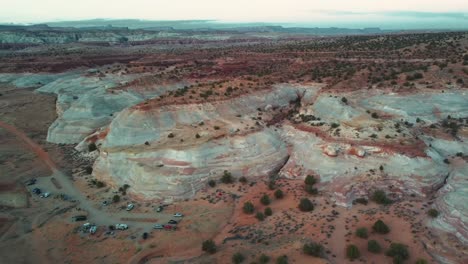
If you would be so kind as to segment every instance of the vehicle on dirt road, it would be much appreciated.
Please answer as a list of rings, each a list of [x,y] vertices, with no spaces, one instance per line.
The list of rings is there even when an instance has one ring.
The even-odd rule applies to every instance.
[[[32,191],[32,193],[37,194],[35,195],[40,195],[41,194],[41,190],[38,188],[34,188]]]
[[[42,194],[41,193],[40,198],[46,198],[50,196],[50,192],[46,192]]]
[[[134,207],[134,204],[130,203],[131,204],[128,204],[126,209],[127,211],[131,211]]]
[[[85,221],[87,220],[87,216],[83,215],[77,215],[79,216],[74,216],[73,219],[75,222],[80,221]]]
[[[163,207],[162,206],[158,206],[156,209],[156,212],[162,212],[163,211]]]
[[[177,228],[178,227],[174,225],[170,225],[168,224],[163,226],[165,230],[176,230]]]
[[[124,230],[128,229],[128,225],[126,224],[116,224],[115,227],[115,229],[120,230]]]
[[[169,222],[168,220],[168,224],[177,224],[178,222],[174,220],[170,220]]]
[[[163,225],[159,224],[156,224],[152,227],[155,229],[163,229],[164,228]]]
[[[180,213],[176,213],[172,216],[177,217],[183,217],[183,214]]]

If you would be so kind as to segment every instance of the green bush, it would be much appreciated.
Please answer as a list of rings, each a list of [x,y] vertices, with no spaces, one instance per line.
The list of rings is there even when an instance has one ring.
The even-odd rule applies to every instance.
[[[239,253],[235,253],[232,257],[232,262],[235,264],[237,264],[242,263],[245,259],[245,258],[242,254],[238,252]]]
[[[367,239],[368,237],[368,232],[367,228],[363,227],[357,229],[355,234],[357,234],[355,235],[361,238]]]
[[[346,254],[349,259],[352,260],[356,259],[360,257],[360,253],[358,247],[354,245],[348,245],[346,249]]]
[[[318,192],[317,188],[315,188],[311,185],[305,185],[305,191],[310,194],[314,195],[318,194]]]
[[[265,219],[265,215],[261,212],[257,212],[255,217],[260,221],[263,221]]]
[[[101,188],[105,186],[104,182],[100,181],[97,181],[96,183],[96,187],[99,188]]]
[[[323,255],[324,250],[323,246],[317,243],[311,242],[309,243],[304,244],[303,249],[303,251],[305,254],[317,257],[322,257]]]
[[[368,251],[374,253],[380,253],[381,249],[381,247],[379,243],[375,240],[369,240],[368,243]]]
[[[254,205],[249,201],[247,202],[245,202],[243,206],[243,212],[247,214],[252,214],[254,211]]]
[[[284,194],[282,190],[281,189],[277,189],[274,193],[275,198],[280,199],[282,199],[284,196]]]
[[[264,205],[269,205],[271,202],[270,197],[266,194],[265,194],[261,197],[260,202]]]
[[[276,186],[274,181],[270,181],[268,184],[268,188],[271,190],[273,190],[277,187]]]
[[[217,248],[213,240],[207,240],[202,243],[202,250],[208,253],[213,254],[217,251]]]
[[[214,180],[210,180],[209,179],[208,184],[210,187],[215,187],[216,185],[216,181]]]
[[[390,232],[390,230],[389,228],[383,221],[379,220],[375,222],[372,228],[374,232],[376,232],[380,234],[386,234]]]
[[[433,218],[436,218],[439,214],[439,212],[435,209],[431,209],[428,211],[428,215]]]
[[[405,260],[409,258],[409,255],[408,248],[406,245],[399,243],[391,243],[390,247],[386,253],[387,256],[393,257],[394,261],[394,262],[401,263]]]
[[[391,202],[391,200],[387,198],[386,193],[384,191],[380,190],[376,190],[372,195],[372,200],[377,203],[380,204],[390,204]]]
[[[114,195],[112,199],[112,200],[114,203],[118,203],[120,200],[120,196],[118,195]]]
[[[428,262],[424,259],[420,259],[416,260],[415,264],[428,264]]]
[[[247,178],[244,176],[243,176],[239,178],[239,181],[242,183],[247,183]]]
[[[225,170],[221,179],[221,182],[227,184],[233,183],[233,178],[231,173],[226,170]]]
[[[270,261],[270,257],[264,254],[262,254],[259,258],[259,263],[261,264],[265,264],[269,262]]]
[[[271,216],[272,214],[272,209],[270,207],[266,207],[268,208],[265,208],[264,212],[265,216]]]
[[[300,201],[299,205],[299,209],[304,212],[308,212],[313,210],[314,208],[314,207],[311,201],[307,198],[302,198]]]
[[[276,264],[288,264],[288,257],[285,255],[281,256],[276,259]]]
[[[305,184],[308,185],[313,185],[317,182],[315,178],[313,178],[315,177],[311,175],[307,175],[305,179]]]

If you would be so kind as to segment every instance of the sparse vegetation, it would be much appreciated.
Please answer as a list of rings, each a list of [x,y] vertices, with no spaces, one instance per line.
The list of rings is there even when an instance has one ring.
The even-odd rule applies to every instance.
[[[232,175],[229,171],[225,170],[221,179],[221,182],[227,184],[233,183],[234,180],[233,179]]]
[[[242,254],[238,252],[236,253],[232,256],[232,263],[237,264],[238,264],[242,263],[245,259],[244,255],[242,255]]]
[[[255,217],[260,221],[263,221],[265,219],[265,215],[261,212],[257,212]]]
[[[285,255],[283,255],[279,257],[276,260],[276,264],[286,264],[290,263],[288,261],[288,257]]]
[[[313,203],[307,198],[302,198],[300,201],[299,205],[299,209],[304,212],[309,212],[313,210],[314,208]]]
[[[351,261],[360,257],[360,252],[356,245],[348,245],[346,249],[346,251],[347,259],[348,257]]]
[[[266,207],[264,210],[265,217],[266,216],[271,216],[273,212],[271,208],[270,207]]]
[[[389,199],[388,198],[386,194],[383,190],[376,190],[372,195],[372,200],[377,203],[386,205],[391,203],[392,201]]]
[[[396,263],[401,263],[409,258],[409,253],[408,248],[406,245],[399,243],[391,243],[390,248],[387,250],[386,255],[392,257],[393,257],[393,262]]]
[[[88,145],[88,152],[92,152],[98,149],[97,148],[97,147],[95,143],[93,142],[89,144]]]
[[[215,242],[212,240],[205,240],[202,244],[202,250],[210,254],[214,254],[217,250],[217,248]]]
[[[269,262],[270,261],[270,257],[264,254],[262,254],[259,258],[259,263],[261,264],[265,264]]]
[[[284,196],[284,194],[282,190],[281,189],[277,189],[274,193],[275,198],[278,199],[282,199]]]
[[[243,212],[247,214],[251,214],[253,213],[255,209],[253,203],[252,204],[249,200],[248,202],[245,202],[243,206]]]
[[[322,245],[321,245],[317,243],[312,242],[304,244],[303,249],[303,251],[305,254],[317,257],[323,257],[324,253],[324,249]]]
[[[374,224],[372,228],[374,232],[381,234],[386,234],[390,232],[390,230],[388,226],[381,220],[377,220]]]
[[[363,227],[357,229],[355,234],[357,234],[355,235],[361,238],[367,239],[368,237],[368,233],[367,228]]]
[[[375,240],[369,240],[368,243],[367,248],[368,246],[368,251],[374,253],[380,253],[381,251],[381,247],[379,243]]]
[[[260,202],[264,205],[269,205],[271,202],[270,197],[266,194],[265,194],[261,197]]]
[[[120,196],[118,195],[114,195],[112,199],[113,203],[118,203],[120,200]]]
[[[208,184],[210,187],[215,187],[216,185],[216,181],[214,180],[210,180],[209,179]]]

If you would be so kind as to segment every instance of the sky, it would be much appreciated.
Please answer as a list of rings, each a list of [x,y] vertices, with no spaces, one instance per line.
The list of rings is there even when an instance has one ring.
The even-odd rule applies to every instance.
[[[309,26],[328,27],[332,26],[349,27],[412,28],[468,28],[468,0],[388,0],[382,1],[374,0],[229,0],[83,0],[0,0],[0,23],[40,23],[54,21],[64,21],[100,18],[109,19],[122,19],[126,18],[152,20],[188,20],[203,19],[218,20],[224,22],[271,22],[294,26]]]

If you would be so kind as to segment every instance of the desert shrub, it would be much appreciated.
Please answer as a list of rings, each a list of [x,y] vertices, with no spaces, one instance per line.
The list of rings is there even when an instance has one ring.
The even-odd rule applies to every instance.
[[[318,192],[317,188],[314,188],[313,185],[305,185],[305,191],[310,194],[314,195],[318,194]]]
[[[428,262],[424,259],[420,259],[416,260],[415,264],[428,264]]]
[[[147,232],[144,232],[142,235],[142,239],[146,240],[148,237],[149,236]]]
[[[242,263],[245,259],[245,258],[242,254],[238,252],[239,253],[235,253],[232,257],[232,263],[237,264]]]
[[[221,128],[218,126],[214,126],[215,131],[216,130],[219,130]]]
[[[98,149],[97,148],[97,147],[95,143],[93,142],[89,144],[88,147],[88,152],[92,152]]]
[[[331,123],[331,128],[338,128],[340,125],[337,123]]]
[[[341,101],[346,104],[347,104],[348,100],[346,99],[348,98],[342,97]]]
[[[261,212],[257,212],[255,217],[260,221],[263,221],[265,219],[265,215]]]
[[[379,220],[375,222],[372,228],[374,232],[376,232],[380,234],[386,234],[390,232],[390,230],[389,228],[383,221]]]
[[[390,204],[391,202],[391,200],[387,197],[385,192],[382,190],[376,190],[372,195],[372,200],[377,203],[380,204]]]
[[[259,263],[262,264],[268,263],[270,261],[270,257],[264,254],[262,254],[259,258]]]
[[[205,240],[202,244],[202,250],[208,253],[213,254],[217,251],[217,248],[215,242],[212,240]]]
[[[276,259],[276,264],[288,264],[288,257],[285,255],[281,256]]]
[[[322,257],[323,255],[324,250],[323,246],[317,243],[311,242],[309,243],[304,244],[303,249],[303,251],[305,254],[317,257]]]
[[[272,190],[276,189],[276,185],[274,181],[272,180],[273,181],[269,181],[268,186],[269,189]]]
[[[436,218],[439,214],[438,210],[434,209],[430,209],[428,212],[428,215],[433,218]]]
[[[208,184],[210,187],[215,187],[216,185],[216,181],[214,180],[210,180],[209,179]]]
[[[197,138],[197,139],[201,137],[198,133],[194,136]]]
[[[360,253],[358,247],[354,245],[348,245],[346,249],[346,254],[349,259],[352,260],[356,259],[360,257]]]
[[[368,251],[374,253],[379,253],[381,251],[381,247],[379,243],[375,240],[369,240],[368,243]]]
[[[233,178],[231,173],[226,170],[225,170],[223,175],[221,179],[221,182],[227,184],[233,183]]]
[[[274,193],[275,198],[280,199],[282,199],[284,196],[284,194],[282,190],[281,189],[277,189]]]
[[[368,232],[367,228],[363,227],[357,229],[355,234],[357,234],[355,235],[361,238],[367,239],[368,237]]]
[[[105,186],[104,182],[100,181],[97,181],[96,183],[96,187],[99,188],[101,188]]]
[[[269,205],[271,202],[270,197],[266,194],[265,194],[261,197],[260,202],[264,205]]]
[[[401,263],[405,260],[409,258],[409,253],[408,248],[406,245],[399,243],[391,243],[390,247],[386,253],[387,256],[393,257],[394,261],[394,263]]]
[[[272,209],[270,207],[266,207],[268,208],[265,208],[264,212],[265,216],[271,216],[272,214]]]
[[[120,200],[120,196],[118,195],[114,195],[112,199],[112,200],[114,203],[118,203]]]
[[[315,178],[313,178],[315,177],[311,175],[307,175],[304,181],[306,185],[313,185],[317,182]]]
[[[313,210],[314,208],[314,207],[311,201],[307,198],[302,198],[300,201],[299,205],[299,209],[304,212],[308,212]]]
[[[168,136],[168,138],[174,138],[175,135],[173,133],[169,133]]]
[[[361,198],[363,197],[359,198],[358,198],[353,201],[354,204],[358,204],[357,203],[361,204],[366,205],[368,204],[368,200],[365,198]]]
[[[244,176],[243,176],[239,178],[239,181],[242,183],[247,183],[247,178]]]
[[[254,205],[249,201],[247,202],[245,202],[243,206],[243,212],[247,214],[252,214],[254,211]]]

